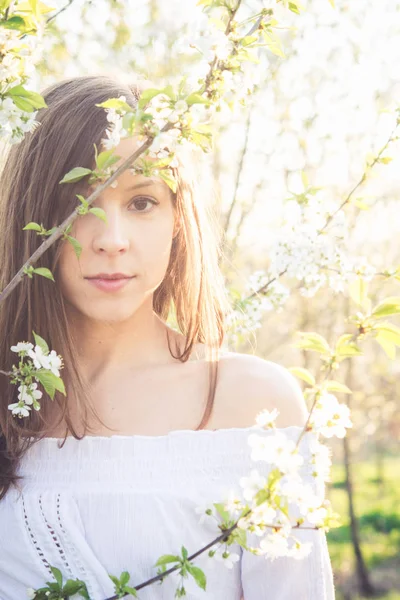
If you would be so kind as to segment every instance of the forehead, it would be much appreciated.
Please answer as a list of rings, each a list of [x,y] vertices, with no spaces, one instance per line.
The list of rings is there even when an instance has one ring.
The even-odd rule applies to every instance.
[[[172,194],[171,190],[161,177],[154,175],[147,177],[141,174],[135,172],[129,167],[115,180],[118,186],[112,187],[111,185],[102,193],[112,193],[129,191],[140,188],[149,187],[154,187],[159,192],[164,192],[168,194]],[[113,171],[117,169],[142,145],[143,141],[139,141],[137,136],[124,139],[113,149],[114,155],[121,157],[112,166]],[[95,183],[88,187],[90,194],[100,185]],[[151,157],[146,157],[146,161],[152,162],[158,160]],[[99,152],[103,151],[99,148]]]

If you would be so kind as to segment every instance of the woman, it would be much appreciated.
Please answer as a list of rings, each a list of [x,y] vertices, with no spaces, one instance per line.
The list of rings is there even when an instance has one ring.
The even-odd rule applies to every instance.
[[[2,370],[10,370],[15,358],[9,347],[19,341],[32,339],[32,330],[40,334],[64,359],[63,379],[68,393],[41,400],[41,409],[17,420],[7,407],[16,400],[16,387],[1,375],[0,552],[0,600],[26,598],[26,588],[41,588],[54,579],[49,566],[58,567],[65,577],[85,581],[91,600],[103,600],[115,593],[111,576],[129,570],[132,587],[156,575],[155,561],[163,554],[179,554],[182,544],[191,554],[221,534],[212,519],[200,523],[196,507],[227,499],[222,493],[229,488],[240,492],[239,481],[254,465],[250,460],[247,438],[261,409],[279,409],[277,425],[296,437],[308,416],[301,391],[291,374],[277,364],[252,356],[221,352],[226,305],[210,223],[189,168],[181,159],[173,174],[179,184],[174,194],[160,177],[147,178],[128,169],[94,203],[106,212],[107,224],[93,214],[78,217],[71,233],[83,247],[79,260],[68,240],[52,246],[36,266],[50,267],[56,284],[43,277],[26,278],[0,308]],[[109,76],[76,77],[51,86],[42,92],[48,107],[38,112],[39,127],[9,152],[1,177],[1,290],[39,244],[37,234],[21,230],[30,221],[41,223],[48,229],[57,225],[76,207],[76,193],[89,194],[86,180],[60,186],[62,176],[76,166],[94,168],[94,143],[99,149],[107,126],[105,110],[94,106],[122,94],[134,109],[140,95],[140,87],[123,85]],[[320,600],[333,598],[332,575],[324,533],[304,531],[300,535],[315,542],[311,555],[303,560],[281,558],[270,562],[235,545],[221,548],[217,557],[230,568],[216,569],[216,561],[203,554],[194,562],[207,573],[206,592],[190,580],[183,581],[190,598],[262,600]],[[176,573],[139,591],[140,599],[173,598],[180,579]],[[123,139],[115,150],[122,163],[136,148],[135,139]],[[175,312],[176,329],[166,324],[172,308]],[[221,557],[224,549],[231,553],[230,561]]]

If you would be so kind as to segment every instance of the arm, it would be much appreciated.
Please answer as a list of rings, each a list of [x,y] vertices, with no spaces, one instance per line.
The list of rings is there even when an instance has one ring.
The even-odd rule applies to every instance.
[[[312,542],[313,546],[309,555],[301,559],[281,557],[274,560],[255,555],[244,549],[241,554],[241,581],[244,600],[334,600],[335,596],[332,571],[325,533],[320,530],[297,529],[292,532],[301,542]],[[257,414],[262,410],[276,408],[280,411],[276,423],[278,428],[291,428],[285,431],[296,442],[307,419],[308,412],[301,389],[297,381],[288,370],[278,364],[248,355],[237,355],[232,357],[230,372],[225,371],[225,397],[230,404],[225,408],[236,411],[235,419],[240,419],[244,427],[254,425]],[[300,448],[306,463],[301,473],[303,481],[310,484],[321,499],[325,496],[325,486],[323,481],[314,479],[311,468],[306,469],[311,457],[307,452],[308,442],[303,438]],[[259,547],[261,538],[253,533],[247,533],[248,546]],[[255,461],[254,465],[262,474],[264,463]]]

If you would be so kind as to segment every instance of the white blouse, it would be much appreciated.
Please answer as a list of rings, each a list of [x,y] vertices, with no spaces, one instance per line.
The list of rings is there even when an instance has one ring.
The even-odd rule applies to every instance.
[[[18,472],[24,479],[18,482],[20,491],[12,487],[0,504],[0,600],[23,600],[28,598],[27,588],[45,587],[47,581],[55,581],[48,565],[61,569],[64,581],[79,578],[85,582],[91,600],[104,600],[116,594],[110,574],[119,577],[124,570],[131,574],[129,585],[134,587],[157,574],[156,560],[163,554],[180,555],[184,545],[189,556],[221,534],[212,516],[201,523],[196,507],[226,501],[229,490],[234,490],[242,498],[240,478],[248,476],[254,467],[263,475],[270,469],[266,462],[252,461],[248,437],[252,433],[267,435],[271,433],[255,425],[248,428],[191,431],[179,430],[160,436],[87,436],[80,441],[68,436],[63,448],[58,448],[59,438],[45,438],[31,447],[22,459]],[[227,548],[241,557],[229,567],[204,553],[192,563],[204,570],[207,579],[205,591],[200,588],[191,576],[183,581],[189,600],[269,600],[333,600],[335,596],[332,571],[325,535],[321,530],[295,530],[296,536],[303,541],[313,541],[313,548],[308,557],[301,559],[287,558],[267,559],[244,550],[236,543]],[[181,578],[176,572],[157,582],[138,591],[139,600],[172,600]],[[299,450],[306,460],[301,475],[315,488],[315,480],[307,463],[309,432],[303,437]],[[298,439],[301,427],[293,426],[281,430],[294,440]],[[260,537],[247,533],[247,544],[259,547]],[[325,494],[321,488],[315,492]]]

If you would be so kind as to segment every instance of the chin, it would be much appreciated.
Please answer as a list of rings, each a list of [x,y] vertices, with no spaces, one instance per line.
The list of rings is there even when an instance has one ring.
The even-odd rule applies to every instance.
[[[127,305],[120,305],[116,302],[102,307],[98,305],[95,309],[93,306],[87,305],[81,307],[77,307],[77,312],[80,316],[80,318],[90,322],[116,324],[130,320],[141,307],[132,302]]]

